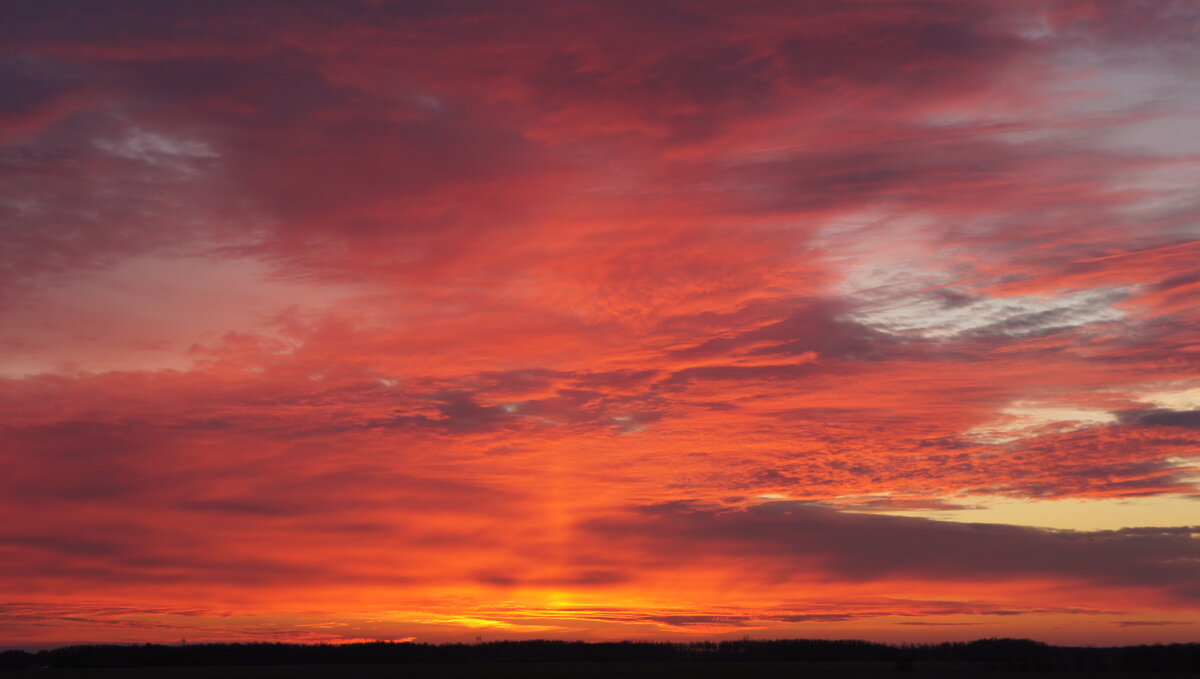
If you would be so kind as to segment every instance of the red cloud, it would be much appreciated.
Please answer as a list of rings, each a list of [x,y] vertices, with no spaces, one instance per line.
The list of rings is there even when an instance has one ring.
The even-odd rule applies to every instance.
[[[806,3],[680,1],[656,3],[148,3],[129,0],[94,7],[15,2],[0,33],[0,387],[0,597],[25,603],[0,625],[24,640],[136,639],[192,626],[212,638],[456,638],[482,626],[509,634],[608,637],[766,629],[864,636],[863,620],[905,617],[910,635],[950,624],[1004,633],[1117,615],[1070,638],[1085,643],[1127,638],[1196,598],[1192,548],[1181,527],[1082,534],[860,515],[828,508],[934,510],[1001,497],[1109,500],[1194,495],[1197,408],[1195,144],[1174,131],[1194,115],[1195,9],[1185,2],[1110,4],[1080,0]],[[174,620],[172,611],[238,611],[236,622]],[[940,581],[954,581],[954,599],[935,596]],[[305,630],[345,624],[344,635]],[[814,589],[789,595],[793,577]]]

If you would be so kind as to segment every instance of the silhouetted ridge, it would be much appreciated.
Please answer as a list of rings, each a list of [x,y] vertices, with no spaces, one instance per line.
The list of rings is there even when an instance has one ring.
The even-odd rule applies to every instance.
[[[345,644],[215,643],[181,645],[81,645],[37,652],[11,651],[0,653],[0,669],[26,669],[34,667],[87,668],[194,666],[450,663],[659,662],[894,662],[899,669],[909,668],[913,662],[981,663],[998,669],[1052,671],[1200,672],[1200,644],[1180,644],[1099,648],[1087,647],[1058,647],[1030,640],[993,638],[966,642],[907,645],[894,645],[854,640],[752,640],[682,643],[651,642],[503,641],[475,644],[434,644],[399,642],[380,642]]]

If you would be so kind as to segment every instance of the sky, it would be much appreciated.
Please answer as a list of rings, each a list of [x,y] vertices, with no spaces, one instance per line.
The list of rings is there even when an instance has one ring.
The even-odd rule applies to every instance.
[[[85,642],[599,639],[851,638],[910,643],[1012,635],[1068,645],[1200,641],[1200,43],[1200,4],[1194,0],[422,1],[11,0],[0,6],[0,570],[0,646],[30,648]]]

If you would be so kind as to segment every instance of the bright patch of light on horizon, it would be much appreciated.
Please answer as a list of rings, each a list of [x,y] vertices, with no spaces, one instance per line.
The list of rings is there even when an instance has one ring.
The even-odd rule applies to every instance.
[[[877,509],[870,513],[967,523],[1004,524],[1063,530],[1095,531],[1128,528],[1193,526],[1200,522],[1200,499],[1191,495],[1170,494],[1146,497],[1030,499],[988,495],[964,495],[946,499],[963,507],[946,509]]]
[[[430,625],[458,627],[470,629],[518,630],[528,632],[547,632],[564,630],[561,626],[539,624],[539,620],[524,620],[510,616],[498,619],[494,619],[464,615],[445,614],[419,611],[397,611],[381,615],[377,613],[368,622],[403,622]]]

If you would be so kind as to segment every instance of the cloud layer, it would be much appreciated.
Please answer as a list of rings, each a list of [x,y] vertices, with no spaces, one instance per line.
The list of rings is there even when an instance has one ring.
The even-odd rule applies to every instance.
[[[1198,235],[1200,160],[1195,3],[1068,0],[811,2],[483,3],[64,2],[10,2],[0,28],[0,370],[0,601],[0,633],[15,644],[172,638],[469,639],[479,633],[602,638],[736,634],[853,636],[895,640],[1009,634],[1083,643],[1195,638],[1195,533],[1200,406]],[[936,520],[1016,498],[1051,516],[1062,503],[1160,500],[1172,509],[1161,525],[1052,530]]]

